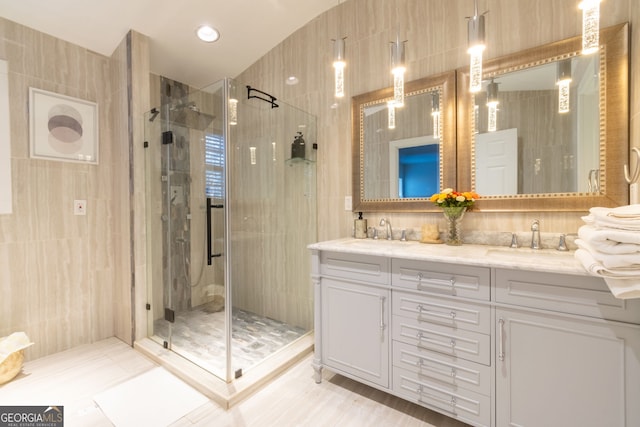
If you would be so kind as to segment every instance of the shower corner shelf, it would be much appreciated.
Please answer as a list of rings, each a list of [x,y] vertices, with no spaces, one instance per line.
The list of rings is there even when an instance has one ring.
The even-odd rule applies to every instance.
[[[315,163],[315,161],[313,160],[308,159],[304,158],[297,158],[293,157],[295,158],[290,158],[285,160],[285,164],[292,166],[295,164],[300,164],[302,163],[306,165],[310,165]]]

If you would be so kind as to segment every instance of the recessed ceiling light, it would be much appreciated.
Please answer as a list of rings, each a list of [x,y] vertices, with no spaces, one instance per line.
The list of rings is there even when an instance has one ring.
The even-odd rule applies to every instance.
[[[289,85],[295,85],[299,83],[299,81],[297,77],[293,76],[289,76],[286,80],[286,84]]]
[[[219,39],[220,35],[218,31],[212,27],[207,25],[201,25],[196,31],[198,38],[203,41],[208,43],[217,41]]]

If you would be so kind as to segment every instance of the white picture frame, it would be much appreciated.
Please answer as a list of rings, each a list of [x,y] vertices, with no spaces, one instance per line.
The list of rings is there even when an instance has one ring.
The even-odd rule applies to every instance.
[[[98,164],[99,157],[98,134],[98,107],[97,103],[30,87],[29,92],[30,148],[30,158],[81,163]]]

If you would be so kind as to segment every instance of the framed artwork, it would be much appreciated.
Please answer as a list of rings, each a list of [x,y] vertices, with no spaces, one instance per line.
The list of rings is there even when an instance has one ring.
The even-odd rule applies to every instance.
[[[35,88],[29,87],[30,140],[30,154],[31,158],[94,164],[98,164],[98,107],[96,103],[50,92]]]

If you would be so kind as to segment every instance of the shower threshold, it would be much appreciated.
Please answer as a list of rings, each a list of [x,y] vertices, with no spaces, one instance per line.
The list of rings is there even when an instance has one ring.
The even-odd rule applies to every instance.
[[[255,365],[241,377],[228,383],[206,370],[189,361],[172,351],[165,348],[157,342],[150,338],[145,338],[134,343],[134,348],[187,383],[226,409],[231,407],[254,393],[277,377],[312,351],[314,342],[313,330],[271,355],[261,362]]]

